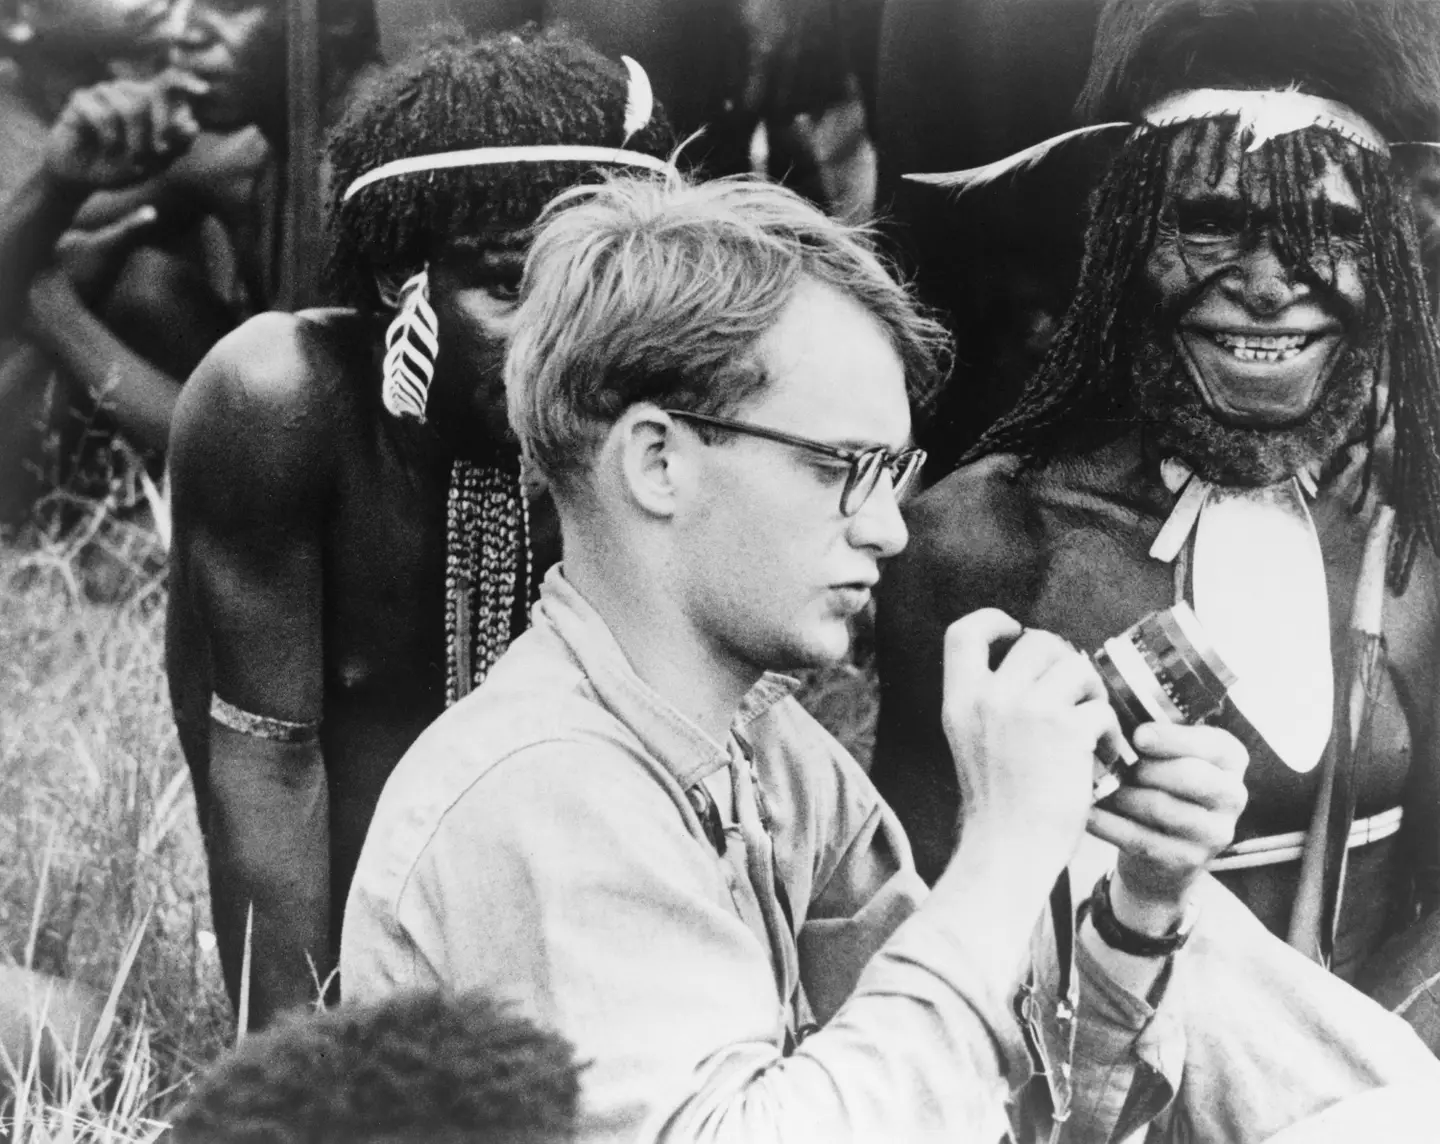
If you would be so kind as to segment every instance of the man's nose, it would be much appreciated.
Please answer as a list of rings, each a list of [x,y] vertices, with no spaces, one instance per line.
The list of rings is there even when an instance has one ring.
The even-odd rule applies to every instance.
[[[198,19],[193,0],[177,0],[171,10],[167,25],[170,30],[170,38],[172,63],[180,62],[176,57],[187,51],[202,49],[208,41],[208,34],[202,22]]]
[[[1310,286],[1297,277],[1292,262],[1283,256],[1278,240],[1272,232],[1267,232],[1239,259],[1234,272],[1225,279],[1225,288],[1251,312],[1262,317],[1274,316],[1295,302],[1310,295]]]
[[[168,44],[176,44],[184,35],[189,22],[192,9],[192,0],[175,0],[168,7],[164,18],[157,30],[157,37]]]
[[[895,493],[892,474],[887,469],[880,476],[874,489],[851,520],[851,539],[856,546],[869,548],[875,551],[878,558],[883,559],[898,554],[908,542],[908,532]]]

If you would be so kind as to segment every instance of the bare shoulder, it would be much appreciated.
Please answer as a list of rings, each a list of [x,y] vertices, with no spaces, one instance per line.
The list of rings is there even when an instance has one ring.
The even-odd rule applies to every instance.
[[[910,544],[892,563],[887,586],[905,595],[917,593],[934,603],[947,602],[961,607],[973,588],[994,602],[996,585],[1017,590],[1028,580],[1038,557],[1032,480],[1017,457],[999,454],[958,469],[915,500],[906,511],[911,534]]]
[[[172,426],[169,466],[175,487],[177,526],[198,498],[211,512],[223,505],[268,502],[279,512],[304,503],[306,491],[317,492],[331,481],[344,438],[356,432],[363,413],[357,371],[364,371],[368,349],[361,318],[345,310],[258,314],[222,339],[203,360],[182,390]]]

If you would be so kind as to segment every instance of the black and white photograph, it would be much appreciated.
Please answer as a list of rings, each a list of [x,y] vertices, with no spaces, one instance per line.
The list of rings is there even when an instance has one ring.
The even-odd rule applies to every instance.
[[[1435,1144],[1440,1123],[1440,0],[0,0],[0,1142],[43,1144]]]

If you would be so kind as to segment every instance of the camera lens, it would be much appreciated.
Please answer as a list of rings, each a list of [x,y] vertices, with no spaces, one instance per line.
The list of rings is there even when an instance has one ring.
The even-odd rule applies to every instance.
[[[1092,657],[1127,739],[1139,724],[1150,721],[1191,724],[1213,714],[1237,679],[1212,646],[1190,607],[1182,602],[1167,609],[1150,613],[1124,632],[1106,642]]]

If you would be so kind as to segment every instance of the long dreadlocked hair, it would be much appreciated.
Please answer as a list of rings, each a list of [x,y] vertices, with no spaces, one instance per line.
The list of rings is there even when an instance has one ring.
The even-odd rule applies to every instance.
[[[1348,103],[1393,140],[1432,133],[1440,110],[1440,5],[1422,0],[1250,0],[1113,0],[1101,18],[1089,83],[1079,105],[1089,119],[1136,119],[1141,110],[1170,92],[1193,87],[1279,87],[1294,82],[1315,94]],[[1392,590],[1403,591],[1421,542],[1440,554],[1440,346],[1408,199],[1395,187],[1388,158],[1357,148],[1318,128],[1270,139],[1258,152],[1245,155],[1241,191],[1247,209],[1261,187],[1278,215],[1280,253],[1301,277],[1322,281],[1332,242],[1325,212],[1313,210],[1307,189],[1331,161],[1342,169],[1356,190],[1363,217],[1362,252],[1370,278],[1362,332],[1388,368],[1389,410],[1379,407],[1380,386],[1373,386],[1366,439],[1373,442],[1388,413],[1396,431],[1390,482],[1398,522],[1388,570]],[[1087,448],[1099,435],[1121,431],[1136,419],[1129,386],[1138,324],[1134,298],[1163,217],[1173,140],[1187,130],[1198,143],[1203,127],[1179,125],[1138,131],[1125,145],[1091,200],[1085,254],[1075,295],[1046,357],[1014,407],[982,436],[965,460],[1007,451],[1034,465]],[[1236,121],[1222,121],[1209,180],[1217,185]]]
[[[383,305],[375,280],[376,271],[407,275],[418,270],[447,239],[474,236],[486,229],[518,229],[530,225],[548,200],[565,187],[596,177],[578,163],[524,163],[425,172],[383,179],[344,202],[342,195],[354,179],[387,162],[406,157],[488,146],[572,144],[621,147],[628,87],[626,70],[565,30],[530,27],[476,41],[456,30],[443,30],[404,61],[376,77],[354,101],[328,139],[331,180],[326,286],[335,301],[364,311]],[[627,149],[662,156],[669,152],[674,137],[658,105],[651,121],[626,143]]]

